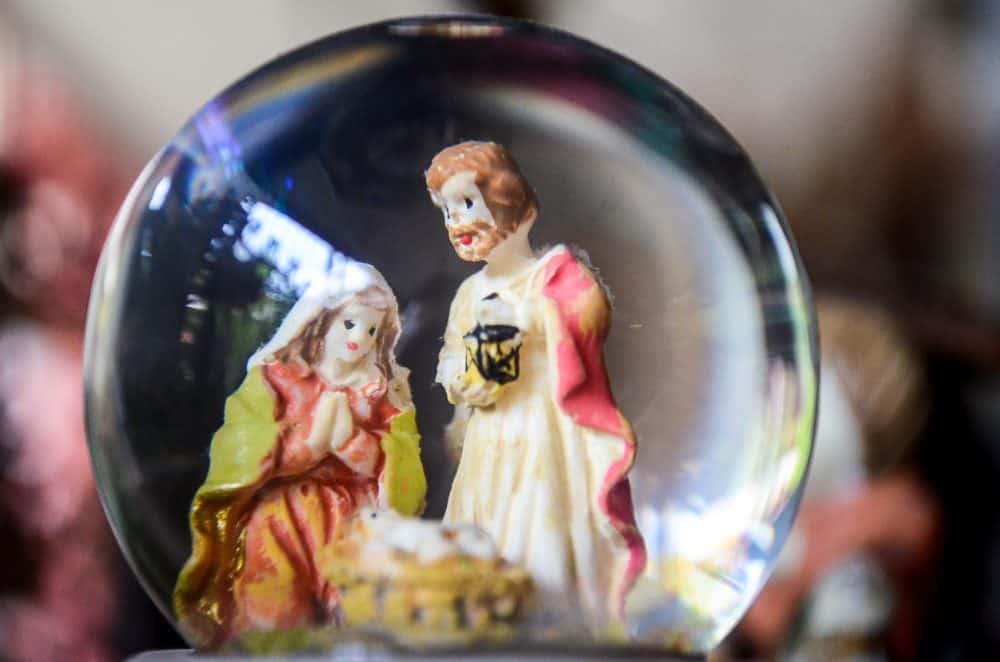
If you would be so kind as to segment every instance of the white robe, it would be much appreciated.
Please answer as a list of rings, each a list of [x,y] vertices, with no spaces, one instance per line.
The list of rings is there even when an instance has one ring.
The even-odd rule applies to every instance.
[[[492,535],[503,557],[528,569],[535,581],[543,614],[578,615],[591,630],[602,630],[614,616],[621,583],[630,552],[627,543],[597,506],[598,492],[611,466],[623,456],[623,439],[576,423],[559,405],[556,395],[556,308],[542,292],[545,262],[565,248],[559,245],[511,278],[501,281],[487,277],[484,270],[466,279],[453,301],[438,370],[438,381],[445,385],[466,370],[463,335],[475,327],[482,299],[495,292],[514,312],[514,322],[523,333],[518,379],[503,386],[495,405],[463,412],[458,402],[456,420],[467,418],[464,430],[452,430],[463,437],[461,456],[444,521],[474,523]]]

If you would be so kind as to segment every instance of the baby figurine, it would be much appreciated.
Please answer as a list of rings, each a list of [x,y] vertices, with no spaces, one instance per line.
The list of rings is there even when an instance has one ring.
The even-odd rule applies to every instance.
[[[340,552],[329,576],[340,592],[344,621],[351,626],[378,628],[413,642],[439,644],[483,638],[497,640],[510,635],[526,610],[533,593],[533,583],[527,571],[504,561],[487,532],[471,524],[452,524],[401,516],[395,511],[364,509],[351,523],[349,532],[340,539]]]

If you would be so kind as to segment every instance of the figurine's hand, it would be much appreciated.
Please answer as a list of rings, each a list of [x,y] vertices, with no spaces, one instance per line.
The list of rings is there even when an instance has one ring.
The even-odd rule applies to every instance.
[[[319,397],[313,410],[312,423],[309,436],[306,440],[306,444],[315,457],[326,452],[326,442],[329,438],[330,433],[335,414],[335,393],[325,392]]]
[[[486,407],[495,404],[499,398],[503,387],[497,382],[490,380],[484,380],[474,366],[456,376],[448,390],[449,400],[454,404],[460,404],[471,407]]]
[[[347,395],[340,390],[331,394],[331,421],[329,437],[329,451],[335,452],[341,449],[354,432],[354,423]],[[325,393],[321,398],[329,395]]]

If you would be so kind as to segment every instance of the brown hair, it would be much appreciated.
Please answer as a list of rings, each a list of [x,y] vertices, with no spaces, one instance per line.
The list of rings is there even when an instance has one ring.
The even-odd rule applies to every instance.
[[[425,174],[425,181],[430,190],[438,193],[448,179],[454,175],[466,171],[475,171],[475,184],[479,188],[490,211],[501,228],[509,232],[515,231],[521,223],[537,212],[537,200],[535,194],[522,175],[517,165],[504,147],[494,142],[467,141],[444,149],[435,156]]]
[[[394,376],[392,368],[392,354],[400,332],[398,321],[395,315],[391,314],[393,306],[391,298],[378,286],[368,286],[336,308],[325,309],[303,327],[289,343],[274,353],[274,359],[287,364],[295,363],[312,369],[322,357],[325,349],[325,338],[331,327],[348,303],[353,302],[387,313],[377,333],[374,349],[376,353],[375,363],[386,380],[391,381]]]

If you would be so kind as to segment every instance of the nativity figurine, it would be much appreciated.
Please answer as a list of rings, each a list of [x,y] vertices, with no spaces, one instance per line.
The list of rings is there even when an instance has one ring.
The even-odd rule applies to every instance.
[[[537,198],[504,146],[490,142],[465,142],[447,148],[435,156],[424,176],[432,201],[443,213],[448,237],[459,259],[486,264],[462,283],[452,303],[436,376],[456,410],[450,432],[459,447],[460,458],[444,518],[446,522],[475,524],[489,533],[505,560],[523,566],[532,575],[540,608],[549,614],[576,615],[595,633],[620,631],[626,595],[645,566],[645,545],[636,524],[628,478],[637,451],[633,430],[614,402],[602,350],[611,322],[610,299],[585,259],[562,244],[536,255],[528,239],[538,212]]]
[[[504,560],[485,530],[470,524],[453,524],[402,516],[394,511],[368,508],[351,520],[348,531],[340,538],[337,562],[328,569],[328,576],[340,592],[344,622],[349,626],[387,633],[398,641],[419,645],[446,645],[481,640],[497,642],[511,638],[529,608],[533,592],[532,579],[525,570]]]
[[[351,261],[340,264],[310,285],[288,313],[272,338],[249,359],[245,381],[226,401],[223,424],[211,441],[209,474],[195,495],[190,514],[193,550],[177,581],[174,596],[175,613],[186,637],[203,648],[215,648],[247,632],[303,628],[339,622],[339,593],[325,573],[346,522],[364,508],[390,508],[403,515],[416,515],[423,509],[426,487],[407,370],[397,364],[393,351],[401,329],[395,296],[381,274],[369,265]]]

